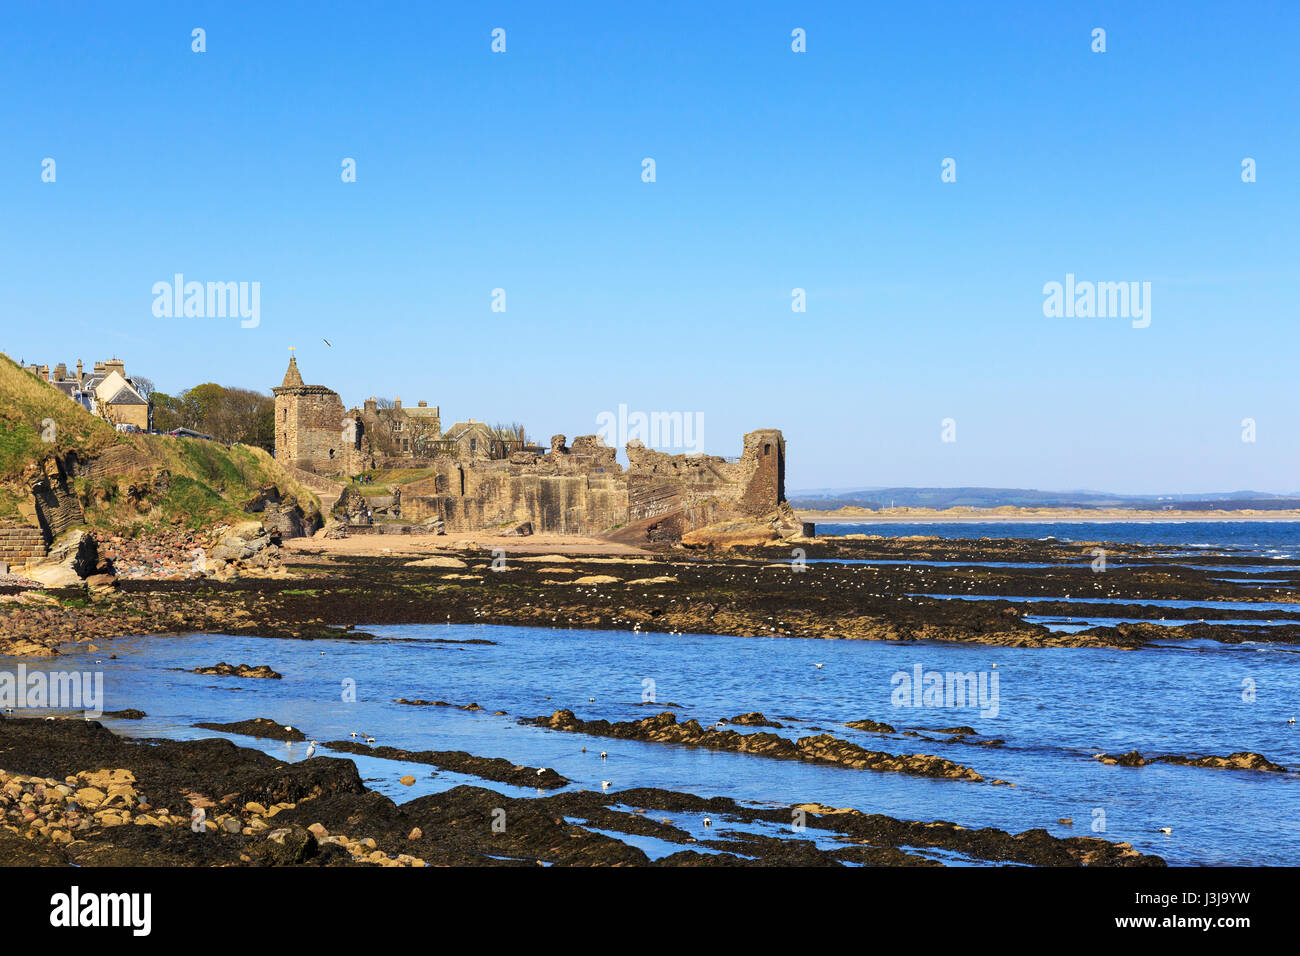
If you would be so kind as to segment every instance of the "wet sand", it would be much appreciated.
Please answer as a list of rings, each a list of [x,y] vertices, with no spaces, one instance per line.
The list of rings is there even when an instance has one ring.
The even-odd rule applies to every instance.
[[[621,555],[646,555],[650,553],[642,549],[592,536],[541,534],[527,536],[497,535],[481,532],[449,532],[444,535],[365,534],[338,539],[325,538],[322,532],[313,537],[290,539],[282,545],[286,551],[300,554],[378,556],[389,554],[407,554],[411,555],[502,550],[508,554]]]

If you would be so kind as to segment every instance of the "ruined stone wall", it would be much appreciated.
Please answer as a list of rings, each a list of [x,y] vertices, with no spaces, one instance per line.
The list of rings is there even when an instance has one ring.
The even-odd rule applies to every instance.
[[[627,516],[627,489],[612,449],[594,445],[575,440],[576,455],[565,449],[546,455],[521,451],[508,460],[463,462],[448,455],[435,460],[435,475],[403,487],[402,518],[417,520],[439,516],[450,531],[474,530],[514,526],[529,520],[538,532],[596,534],[624,524]]]
[[[626,485],[615,478],[594,478],[583,476],[496,474],[485,475],[470,473],[476,482],[472,491],[463,496],[451,494],[413,494],[408,490],[402,497],[402,518],[416,521],[435,516],[442,519],[449,531],[466,531],[513,527],[526,521],[532,522],[535,531],[545,533],[598,534],[625,523],[627,511]]]
[[[780,430],[764,429],[746,434],[741,459],[732,462],[720,457],[703,455],[671,455],[646,448],[637,441],[628,445],[629,520],[633,522],[676,513],[682,513],[687,527],[699,527],[729,518],[763,515],[775,510],[784,499],[784,440]]]
[[[439,516],[449,530],[464,531],[508,527],[530,520],[538,532],[600,534],[631,523],[667,516],[674,520],[665,525],[677,533],[727,519],[771,513],[784,499],[784,441],[778,430],[760,430],[746,435],[743,455],[737,462],[706,455],[669,455],[632,443],[628,449],[630,465],[626,472],[615,462],[615,451],[591,436],[575,439],[572,447],[565,446],[563,436],[554,437],[550,454],[520,452],[505,461],[462,461],[447,455],[434,461],[435,475],[403,486],[402,517],[413,521]]]
[[[46,542],[40,527],[21,525],[2,525],[0,529],[0,563],[12,566],[23,566],[29,559],[44,558],[47,552]]]

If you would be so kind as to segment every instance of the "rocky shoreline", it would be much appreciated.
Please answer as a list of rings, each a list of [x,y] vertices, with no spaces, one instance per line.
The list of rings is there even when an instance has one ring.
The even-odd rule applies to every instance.
[[[766,808],[665,790],[569,791],[530,798],[511,797],[482,787],[460,786],[399,804],[365,786],[351,760],[319,756],[291,764],[222,739],[183,741],[122,739],[95,721],[0,718],[0,865],[155,866],[465,866],[610,865],[615,866],[942,865],[924,850],[954,852],[973,861],[1051,866],[1164,866],[1160,857],[1138,853],[1131,845],[1090,837],[1056,837],[1040,829],[1014,834],[991,828],[968,829],[953,823],[909,821],[815,804]],[[651,835],[681,848],[657,859],[610,834]],[[713,820],[712,835],[693,835],[685,817]],[[786,835],[774,836],[734,828],[777,823]]]
[[[502,571],[493,571],[490,554],[461,549],[453,566],[413,566],[407,557],[282,553],[276,558],[278,575],[118,580],[110,587],[0,587],[0,654],[51,654],[65,641],[101,641],[125,634],[209,632],[300,639],[367,636],[357,624],[493,623],[525,626],[892,641],[950,641],[1033,648],[1104,646],[1136,649],[1165,640],[1201,638],[1233,643],[1249,640],[1300,643],[1300,571],[1270,571],[1267,587],[1233,583],[1213,568],[1248,563],[1246,558],[1214,557],[1175,566],[1156,549],[1108,544],[1110,568],[1100,575],[1089,567],[1093,545],[1013,540],[886,539],[865,535],[809,540],[792,558],[788,544],[724,554],[668,552],[646,556],[536,555],[508,557]],[[1124,616],[1133,622],[1064,633],[1025,619],[1032,616]],[[1007,561],[1048,564],[1048,568],[933,566],[928,561]],[[1145,600],[1222,600],[1223,606],[1180,612]],[[1251,607],[1262,600],[1296,605],[1295,612]],[[989,600],[953,600],[931,595],[987,595]],[[900,562],[872,565],[811,562],[824,560]],[[1196,621],[1171,627],[1159,621],[1182,615]],[[1065,597],[1097,597],[1102,603],[1068,603]],[[1026,596],[1027,601],[1002,601],[998,595]]]

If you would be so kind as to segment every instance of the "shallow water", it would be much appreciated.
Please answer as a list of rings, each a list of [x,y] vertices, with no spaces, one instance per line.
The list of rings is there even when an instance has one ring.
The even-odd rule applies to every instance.
[[[379,640],[294,641],[205,635],[122,639],[95,655],[77,649],[57,659],[57,668],[102,671],[108,710],[136,707],[150,714],[144,721],[104,721],[120,733],[190,739],[214,735],[191,725],[266,716],[300,728],[320,742],[369,733],[383,746],[464,751],[554,768],[584,788],[660,787],[771,805],[818,802],[910,819],[938,819],[1018,831],[1041,826],[1059,835],[1090,835],[1090,822],[1104,814],[1105,836],[1184,864],[1300,863],[1300,776],[1162,766],[1109,768],[1090,758],[1094,752],[1139,749],[1145,754],[1258,752],[1291,768],[1300,764],[1300,735],[1285,720],[1300,707],[1300,671],[1286,648],[1196,642],[1134,652],[1103,648],[1032,650],[968,645],[914,644],[538,629],[481,625],[369,627]],[[1014,788],[815,765],[664,745],[595,738],[519,725],[515,720],[569,707],[582,718],[637,719],[665,708],[639,705],[649,679],[657,701],[680,703],[679,716],[708,723],[755,709],[788,725],[781,733],[799,736],[823,730],[888,753],[934,753],[1017,784]],[[973,707],[893,707],[893,674],[922,669],[997,674],[996,716]],[[466,782],[519,796],[531,792],[421,766],[359,756],[356,764],[372,786],[400,801]],[[972,725],[982,736],[1006,739],[1001,748],[854,732],[842,722],[869,717],[905,729]],[[221,678],[179,672],[222,661],[272,665],[284,680]],[[231,736],[232,741],[290,759],[301,759],[305,746]],[[395,697],[481,703],[483,712],[392,704]],[[430,638],[488,638],[496,646],[433,643]],[[1246,679],[1255,681],[1256,702],[1241,699]],[[343,701],[346,681],[355,681],[356,703]],[[410,789],[396,782],[406,772],[418,779]],[[1056,823],[1073,816],[1073,829]]]

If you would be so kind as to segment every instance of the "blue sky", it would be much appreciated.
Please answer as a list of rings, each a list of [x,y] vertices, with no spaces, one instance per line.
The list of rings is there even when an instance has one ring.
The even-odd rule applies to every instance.
[[[1293,3],[748,3],[707,4],[133,4],[115,11],[84,3],[9,9],[0,43],[0,347],[15,358],[52,364],[117,356],[168,392],[205,381],[265,389],[279,383],[292,345],[307,380],[336,388],[350,406],[370,395],[429,400],[450,420],[524,421],[533,436],[593,433],[602,410],[700,412],[708,451],[737,455],[743,431],[774,425],[788,437],[788,486],[987,485],[1145,492],[1300,491],[1300,405],[1295,380],[1300,196],[1300,9]],[[1151,282],[1151,326],[1137,330],[1124,318],[1044,318],[1042,285],[1070,273],[1082,280]],[[228,318],[155,318],[151,288],[179,272],[189,280],[261,282],[261,324],[248,330]],[[807,289],[807,312],[791,312],[792,288]],[[1241,182],[1242,158],[1257,161],[1258,182]],[[807,53],[790,51],[793,28],[807,30]],[[207,52],[191,52],[192,28],[206,29]],[[357,160],[357,182],[340,181],[343,158]],[[492,289],[506,289],[507,312],[490,311]],[[944,158],[957,160],[957,182],[940,182]],[[43,158],[56,159],[57,182],[41,182]],[[1106,53],[1091,52],[1093,28],[1106,29]],[[490,52],[495,27],[506,29],[506,53]],[[657,182],[641,181],[642,158],[655,159]],[[941,442],[942,419],[955,419],[957,441]],[[1242,442],[1242,419],[1255,419],[1257,441]]]

